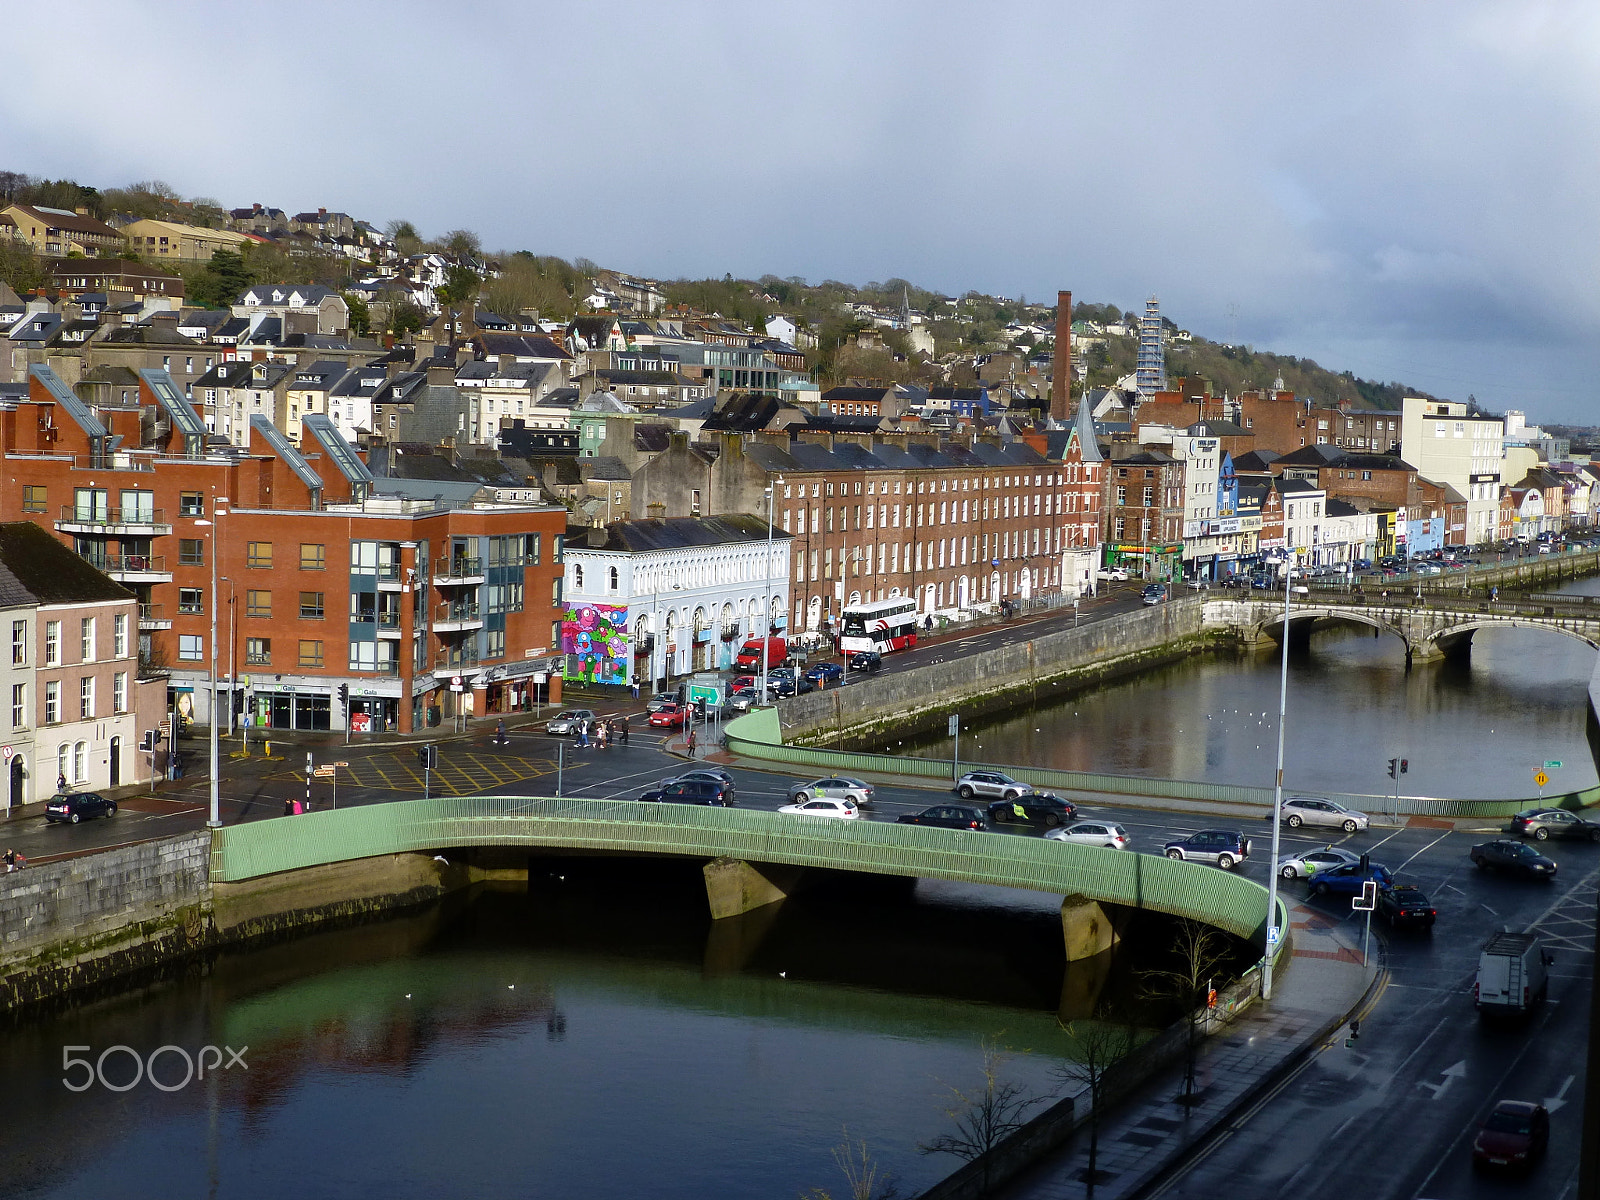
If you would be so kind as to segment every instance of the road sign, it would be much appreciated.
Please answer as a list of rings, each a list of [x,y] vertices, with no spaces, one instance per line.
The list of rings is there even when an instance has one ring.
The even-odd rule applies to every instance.
[[[951,714],[948,719],[948,732],[949,736],[954,736],[958,733],[960,725],[960,720],[959,715]]]
[[[1560,769],[1564,766],[1561,760],[1549,760],[1544,763],[1544,770],[1547,771]]]
[[[721,705],[721,690],[719,686],[705,684],[691,683],[688,689],[687,698],[690,703],[703,699],[709,705]]]
[[[1541,788],[1549,783],[1549,777],[1542,769],[1534,772],[1534,780],[1537,786]]]
[[[313,775],[317,777],[333,777],[335,774],[335,768],[326,765],[313,768]]]
[[[14,751],[12,747],[7,744],[0,753],[3,753],[4,760],[8,763],[14,755]]]
[[[463,678],[459,676],[455,676],[451,678],[450,689],[455,692],[460,692],[464,690]]]
[[[350,764],[346,761],[340,761],[330,764],[332,767],[341,768],[348,768]]]

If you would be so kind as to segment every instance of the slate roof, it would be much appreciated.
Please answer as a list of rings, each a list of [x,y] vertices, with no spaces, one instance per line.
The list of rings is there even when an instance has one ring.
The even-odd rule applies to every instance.
[[[40,604],[133,600],[135,596],[31,522],[0,522],[0,561],[10,578],[0,581],[0,587],[9,590],[13,583],[29,597],[12,603],[28,603],[30,598]]]
[[[745,514],[731,514],[721,516],[631,520],[614,522],[603,527],[605,542],[598,546],[589,543],[588,535],[601,531],[584,529],[569,531],[569,548],[633,553],[766,540],[770,534],[765,519]],[[789,533],[773,528],[770,536],[775,540],[789,540]]]
[[[1235,474],[1259,474],[1266,473],[1271,463],[1278,461],[1280,456],[1275,452],[1265,449],[1255,449],[1240,455],[1234,459]]]
[[[835,387],[822,394],[821,400],[826,402],[837,401],[843,402],[858,401],[881,401],[894,392],[894,387]]]
[[[486,332],[473,339],[480,344],[485,354],[491,358],[505,353],[518,357],[564,361],[570,361],[572,356],[548,337],[537,335],[503,334]]]

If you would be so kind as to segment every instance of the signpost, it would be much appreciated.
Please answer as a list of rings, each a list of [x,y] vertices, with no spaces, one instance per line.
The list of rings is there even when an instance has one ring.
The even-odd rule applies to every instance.
[[[1534,780],[1539,790],[1539,798],[1542,802],[1542,796],[1543,788],[1549,781],[1549,777],[1543,769],[1535,769],[1533,776]]]
[[[953,782],[959,780],[959,743],[960,719],[958,714],[951,714],[948,719],[948,731],[953,740],[952,775]]]

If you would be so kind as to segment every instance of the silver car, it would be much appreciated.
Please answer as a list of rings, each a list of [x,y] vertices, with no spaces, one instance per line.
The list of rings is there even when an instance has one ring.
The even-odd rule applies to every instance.
[[[549,720],[546,727],[548,733],[566,735],[574,734],[595,719],[596,715],[592,710],[582,709],[564,711]]]
[[[825,777],[808,782],[791,784],[786,793],[791,804],[803,802],[808,799],[828,798],[853,800],[858,807],[872,808],[873,786],[859,779],[847,777]]]
[[[1346,808],[1325,798],[1308,796],[1291,796],[1282,801],[1282,821],[1293,829],[1303,825],[1339,828],[1348,833],[1368,829],[1370,821],[1368,814]]]
[[[1352,863],[1359,863],[1359,855],[1351,852],[1331,846],[1307,852],[1296,857],[1280,859],[1279,874],[1284,879],[1310,878],[1320,870]]]
[[[993,797],[1010,800],[1033,790],[1032,786],[1018,781],[1001,772],[985,771],[975,771],[962,775],[955,789],[964,800],[977,796]]]
[[[1131,841],[1123,826],[1111,822],[1095,821],[1081,821],[1065,827],[1051,830],[1044,835],[1047,840],[1056,840],[1081,845],[1096,846],[1112,849],[1131,849]]]

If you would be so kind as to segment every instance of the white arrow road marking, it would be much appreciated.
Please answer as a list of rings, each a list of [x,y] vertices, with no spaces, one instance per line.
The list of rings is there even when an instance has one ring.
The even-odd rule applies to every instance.
[[[1569,1075],[1555,1096],[1545,1098],[1544,1107],[1552,1114],[1567,1103],[1564,1098],[1571,1085],[1575,1080],[1575,1076]]]
[[[1442,1071],[1443,1079],[1439,1084],[1429,1084],[1418,1081],[1417,1086],[1431,1090],[1435,1100],[1439,1099],[1455,1079],[1464,1078],[1467,1073],[1466,1064],[1464,1060]]]

